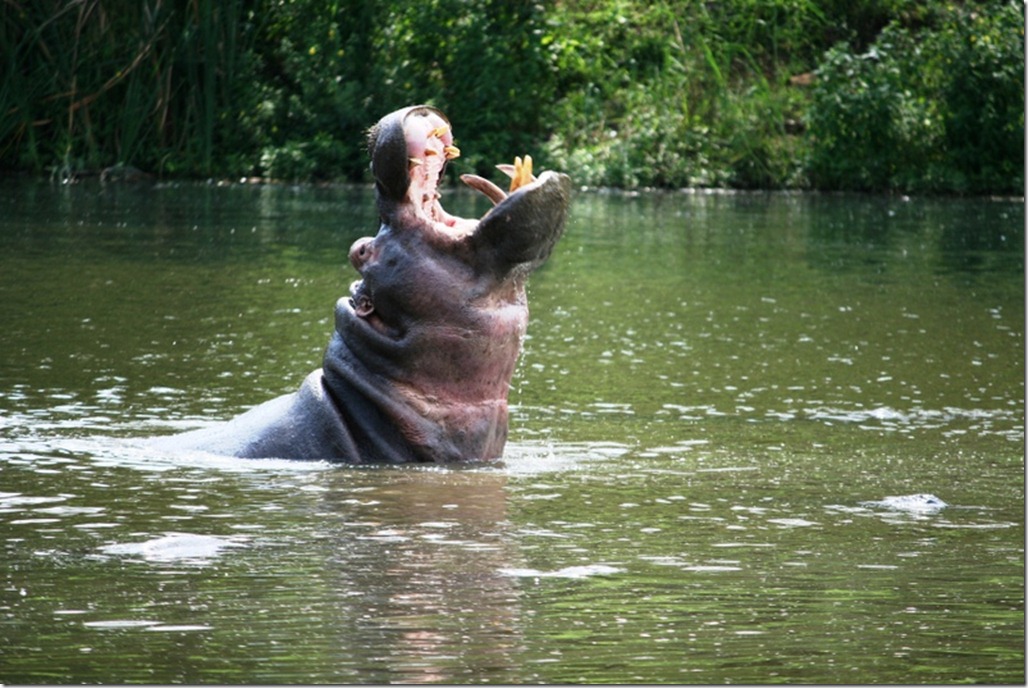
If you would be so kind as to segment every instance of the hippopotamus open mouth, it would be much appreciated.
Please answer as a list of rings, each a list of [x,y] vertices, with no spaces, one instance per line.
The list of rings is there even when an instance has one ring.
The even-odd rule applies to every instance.
[[[447,162],[459,156],[447,118],[433,107],[414,106],[386,115],[368,134],[381,225],[376,236],[356,240],[349,251],[349,260],[362,277],[336,305],[336,323],[321,368],[310,374],[297,392],[262,404],[226,424],[162,440],[164,447],[197,449],[248,457],[318,458],[353,463],[451,462],[499,458],[507,438],[507,395],[528,320],[525,282],[528,274],[546,260],[567,224],[571,179],[555,171],[533,176],[531,158],[498,167],[511,177],[509,192],[477,175],[462,175],[464,183],[486,195],[495,205],[480,220],[455,217],[443,209],[438,190]]]
[[[423,232],[428,243],[471,258],[476,251],[487,255],[476,256],[480,262],[491,254],[497,259],[508,258],[511,265],[524,265],[526,273],[545,260],[563,229],[568,201],[570,180],[564,175],[548,172],[538,179],[532,173],[532,157],[516,158],[514,164],[501,164],[496,167],[511,178],[509,193],[490,181],[475,174],[461,175],[461,181],[490,199],[496,207],[480,219],[468,219],[451,215],[442,207],[438,188],[443,178],[447,162],[460,156],[449,122],[441,112],[428,106],[415,106],[398,111],[382,119],[369,133],[369,148],[383,226]],[[357,280],[351,286],[351,305],[356,313],[382,332],[387,327],[376,314],[375,303],[366,280]],[[365,237],[352,244],[349,260],[361,274],[374,252],[375,238]],[[511,237],[488,250],[485,239],[498,231],[516,232],[521,237]],[[548,222],[550,232],[531,226],[511,228],[514,214],[526,225],[541,219]],[[553,217],[539,218],[531,216],[545,196]],[[535,255],[513,250],[518,240]]]

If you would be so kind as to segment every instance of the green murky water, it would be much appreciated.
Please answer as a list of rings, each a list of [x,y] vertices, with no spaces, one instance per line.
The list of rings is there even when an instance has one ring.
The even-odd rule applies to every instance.
[[[356,276],[345,260],[350,242],[376,230],[372,198],[366,190],[274,187],[63,188],[8,181],[0,185],[0,679],[7,683],[619,682],[1020,683],[1024,682],[1024,205],[1018,202],[781,195],[578,195],[567,235],[529,287],[532,323],[511,394],[511,439],[503,465],[460,469],[355,469],[322,464],[153,455],[132,440],[203,425],[295,388],[319,362],[331,327],[332,306]],[[446,204],[463,215],[484,212],[481,202],[461,193]],[[950,506],[940,509],[915,498],[882,504],[887,497],[932,493]]]

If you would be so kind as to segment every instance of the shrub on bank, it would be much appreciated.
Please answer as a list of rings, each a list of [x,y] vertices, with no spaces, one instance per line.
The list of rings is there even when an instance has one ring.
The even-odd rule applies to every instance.
[[[930,24],[913,30],[892,22],[866,51],[858,52],[844,42],[829,49],[820,65],[808,113],[810,148],[807,166],[813,183],[818,188],[875,190],[938,191],[965,193],[1019,193],[1024,183],[1024,21],[1020,4],[992,3],[987,6],[972,5],[945,7]]]

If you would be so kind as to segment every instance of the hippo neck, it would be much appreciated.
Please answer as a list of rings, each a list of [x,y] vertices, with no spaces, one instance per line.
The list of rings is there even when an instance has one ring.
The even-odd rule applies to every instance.
[[[337,331],[331,338],[324,358],[322,382],[337,409],[341,420],[350,429],[360,454],[359,463],[449,462],[489,460],[501,457],[507,435],[507,408],[506,393],[501,399],[483,400],[476,403],[448,403],[415,394],[369,368]]]

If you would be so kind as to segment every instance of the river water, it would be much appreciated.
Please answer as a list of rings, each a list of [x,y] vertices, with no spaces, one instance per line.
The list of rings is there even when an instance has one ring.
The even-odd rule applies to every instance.
[[[333,303],[357,276],[345,259],[350,242],[377,229],[372,195],[367,189],[266,186],[165,185],[142,188],[0,182],[0,683],[215,683],[366,682],[891,683],[1024,682],[1025,398],[1024,206],[1022,202],[779,194],[577,194],[567,235],[528,286],[532,320],[511,392],[511,439],[502,464],[461,468],[348,468],[322,463],[159,455],[140,447],[138,439],[203,426],[295,388],[319,362],[331,328]],[[483,201],[455,192],[444,202],[461,215],[484,213]]]

